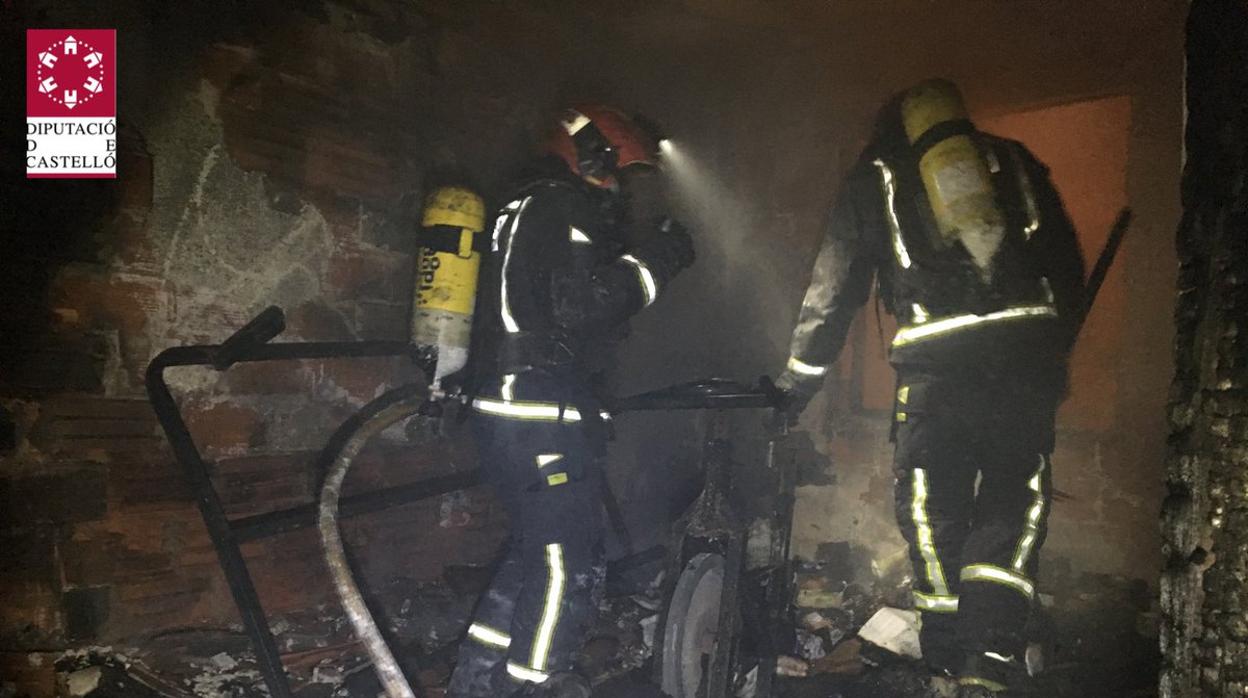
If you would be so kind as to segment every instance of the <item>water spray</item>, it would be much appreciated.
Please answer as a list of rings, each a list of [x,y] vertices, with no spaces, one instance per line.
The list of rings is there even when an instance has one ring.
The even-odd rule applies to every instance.
[[[771,231],[757,230],[758,210],[744,200],[737,189],[721,178],[691,146],[683,140],[666,138],[659,142],[662,157],[660,163],[681,214],[687,216],[699,247],[711,253],[707,257],[715,260],[715,282],[726,292],[749,287],[750,295],[732,299],[740,318],[743,311],[761,328],[771,322],[767,337],[779,337],[785,333],[778,326],[785,314],[776,311],[792,304],[784,283],[770,282],[774,275],[769,273],[782,250],[763,240],[776,240]]]

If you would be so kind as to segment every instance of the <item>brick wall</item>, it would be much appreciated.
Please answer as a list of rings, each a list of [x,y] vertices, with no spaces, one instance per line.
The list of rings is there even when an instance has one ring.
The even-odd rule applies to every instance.
[[[466,86],[434,111],[416,109],[440,81],[459,80],[458,70],[438,67],[465,39],[451,28],[435,46],[436,25],[456,25],[455,17],[428,17],[381,2],[284,11],[214,9],[205,3],[164,15],[152,3],[119,3],[108,25],[120,23],[122,126],[119,178],[93,208],[72,219],[43,197],[3,219],[5,239],[65,234],[78,241],[71,251],[31,247],[22,262],[43,268],[43,278],[14,290],[38,310],[22,317],[22,344],[5,342],[0,390],[11,442],[0,459],[0,650],[46,650],[93,643],[137,642],[173,627],[234,625],[237,617],[195,504],[141,390],[147,361],[166,346],[222,340],[267,304],[287,309],[287,340],[403,339],[406,335],[413,279],[411,234],[423,176],[473,152],[502,169],[515,150],[498,142],[461,149],[443,135],[444,153],[431,153],[430,134],[470,107],[505,133],[522,132],[536,110],[520,101],[498,104],[480,87]],[[194,367],[168,373],[231,517],[313,501],[318,476],[310,463],[330,431],[361,404],[415,375],[399,360],[370,359],[240,366],[224,374]],[[438,500],[401,507],[346,523],[346,535],[370,584],[438,578],[445,563],[488,563],[502,538],[505,523],[485,490],[474,490],[466,506],[472,518],[445,527]],[[333,600],[314,532],[307,530],[246,545],[243,549],[267,609],[275,615]],[[387,437],[355,468],[348,490],[405,483],[474,464],[464,439],[410,441]],[[76,25],[95,21],[90,12],[30,4],[20,25]],[[93,184],[61,186],[71,206],[84,206]],[[41,197],[32,184],[13,193]]]

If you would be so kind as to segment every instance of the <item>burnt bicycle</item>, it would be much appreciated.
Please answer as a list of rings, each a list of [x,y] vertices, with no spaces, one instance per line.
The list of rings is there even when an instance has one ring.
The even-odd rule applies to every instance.
[[[741,694],[767,698],[773,693],[778,658],[793,644],[789,610],[794,575],[789,560],[796,467],[792,451],[783,448],[784,428],[769,429],[762,473],[770,494],[765,560],[750,568],[746,563],[746,545],[752,528],[734,489],[734,464],[729,411],[743,409],[779,409],[783,397],[768,378],[762,378],[755,387],[717,378],[680,384],[614,401],[609,408],[616,414],[639,411],[698,410],[706,414],[701,455],[703,485],[700,494],[675,523],[668,557],[661,609],[653,659],[653,679],[670,698],[724,698]]]

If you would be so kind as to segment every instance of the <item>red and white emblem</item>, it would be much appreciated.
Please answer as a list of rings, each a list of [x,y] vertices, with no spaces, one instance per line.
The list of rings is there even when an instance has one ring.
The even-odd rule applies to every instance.
[[[115,30],[29,30],[28,35],[28,116],[115,116]]]
[[[116,142],[117,82],[116,31],[111,29],[27,29],[26,64],[27,74],[26,165],[28,178],[116,178]]]

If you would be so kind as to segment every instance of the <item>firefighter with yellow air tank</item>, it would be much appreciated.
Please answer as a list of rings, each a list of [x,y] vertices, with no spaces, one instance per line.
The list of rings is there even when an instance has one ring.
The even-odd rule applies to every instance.
[[[624,322],[663,295],[676,275],[695,261],[690,234],[670,219],[646,229],[644,239],[632,240],[626,186],[631,171],[657,165],[658,142],[632,118],[609,106],[581,105],[566,111],[551,130],[542,155],[521,178],[494,218],[478,296],[478,349],[473,358],[481,373],[470,405],[482,464],[507,509],[512,526],[510,541],[490,586],[478,604],[448,688],[448,698],[501,698],[517,696],[588,698],[589,682],[573,671],[573,659],[593,618],[605,573],[601,458],[605,451],[604,413],[597,389],[605,349],[621,336]],[[463,307],[429,301],[444,283],[442,265],[427,296],[422,286],[417,310],[443,313],[424,321],[440,346],[456,347]],[[462,265],[459,257],[441,252],[438,262]]]
[[[970,121],[956,86],[944,80],[929,80],[906,91],[882,109],[873,138],[844,183],[829,218],[793,336],[787,367],[777,382],[788,398],[790,420],[799,416],[839,354],[851,322],[877,280],[881,299],[900,324],[889,351],[898,379],[893,425],[897,517],[914,565],[914,600],[922,618],[921,641],[925,659],[937,670],[957,676],[963,697],[995,695],[1025,680],[1023,627],[1036,593],[1037,556],[1045,537],[1050,506],[1054,415],[1065,388],[1067,356],[1084,297],[1084,265],[1072,225],[1044,167],[1022,144],[979,132]]]

